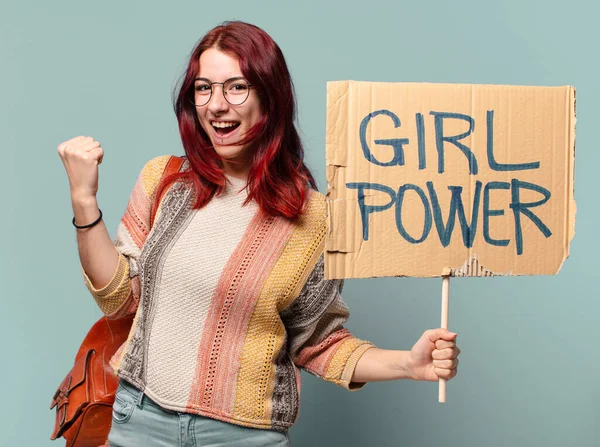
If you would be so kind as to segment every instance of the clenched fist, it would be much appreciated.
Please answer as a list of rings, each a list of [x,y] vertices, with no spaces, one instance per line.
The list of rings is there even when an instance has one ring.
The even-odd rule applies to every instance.
[[[442,379],[450,380],[457,375],[458,357],[460,350],[456,345],[456,340],[457,334],[442,328],[426,330],[410,352],[412,377],[416,380],[435,381]]]
[[[79,136],[61,143],[58,147],[58,152],[66,169],[70,185],[71,197],[81,199],[90,198],[95,198],[98,190],[98,165],[102,162],[103,152],[99,142],[90,137]]]

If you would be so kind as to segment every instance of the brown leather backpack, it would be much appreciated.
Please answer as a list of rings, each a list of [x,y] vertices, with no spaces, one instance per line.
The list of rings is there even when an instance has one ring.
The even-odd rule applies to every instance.
[[[134,314],[114,321],[102,316],[89,331],[77,353],[74,366],[59,386],[52,401],[50,409],[56,407],[56,422],[51,438],[53,440],[61,436],[67,440],[66,447],[97,447],[105,442],[112,423],[112,408],[119,379],[113,372],[108,362],[114,353],[126,339],[131,328]]]
[[[92,327],[84,339],[76,355],[74,365],[57,389],[52,400],[50,409],[56,408],[56,420],[51,439],[54,440],[61,436],[66,439],[66,447],[96,447],[105,444],[112,424],[112,409],[119,380],[108,363],[110,359],[127,338],[132,326],[134,314],[118,319],[109,319],[105,316],[101,317]],[[165,169],[164,177],[178,171],[183,161],[183,157],[171,157]],[[155,209],[151,215],[153,222]]]

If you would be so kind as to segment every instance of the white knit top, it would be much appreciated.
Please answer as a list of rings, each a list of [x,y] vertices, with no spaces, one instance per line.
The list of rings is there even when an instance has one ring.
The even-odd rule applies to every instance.
[[[223,269],[258,209],[255,200],[242,207],[247,196],[246,181],[226,175],[229,182],[225,190],[220,196],[215,196],[205,207],[194,211],[193,216],[161,263],[159,287],[157,294],[155,317],[151,325],[148,354],[148,382],[145,392],[155,401],[168,407],[185,407],[190,398],[189,394],[195,374],[195,366],[198,362],[200,340],[212,298]]]

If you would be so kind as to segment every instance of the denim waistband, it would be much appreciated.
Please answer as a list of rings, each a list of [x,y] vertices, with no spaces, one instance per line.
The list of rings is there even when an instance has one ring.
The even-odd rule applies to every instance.
[[[180,414],[178,412],[163,408],[144,393],[134,385],[124,379],[120,378],[119,382],[119,386],[126,392],[133,396],[137,404],[140,408],[147,404],[155,407],[167,413],[174,414]]]

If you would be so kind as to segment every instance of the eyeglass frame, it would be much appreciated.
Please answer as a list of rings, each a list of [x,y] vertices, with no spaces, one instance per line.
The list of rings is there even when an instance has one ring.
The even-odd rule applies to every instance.
[[[221,84],[223,96],[227,103],[233,106],[237,106],[242,105],[248,100],[250,93],[250,88],[254,85],[247,81],[244,77],[240,76],[234,76],[236,77],[229,78],[222,82],[215,82],[211,81],[207,78],[202,77],[198,77],[194,79],[194,84],[192,90],[193,96],[195,96],[195,81],[204,81],[209,84],[211,89],[211,93],[206,103],[201,105],[196,105],[192,97],[189,101],[196,107],[203,107],[207,105],[210,101],[214,93],[213,84]],[[249,88],[247,97],[241,103],[237,104],[232,104],[227,98],[226,93],[224,89],[224,84],[233,80],[244,80]]]

